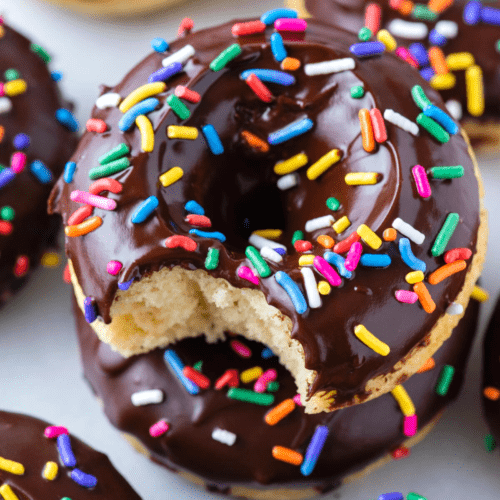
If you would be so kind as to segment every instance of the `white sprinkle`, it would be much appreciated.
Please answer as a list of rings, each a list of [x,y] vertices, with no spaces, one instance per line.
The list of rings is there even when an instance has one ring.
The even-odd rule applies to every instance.
[[[143,406],[151,404],[157,404],[163,402],[164,398],[164,394],[162,390],[156,389],[152,389],[150,390],[146,390],[134,393],[131,396],[131,401],[134,406]]]
[[[102,95],[96,100],[95,104],[97,108],[102,109],[117,107],[121,100],[120,94],[116,93],[107,93]]]
[[[324,228],[331,227],[335,220],[332,215],[328,215],[312,219],[306,222],[305,227],[305,232],[312,232]]]
[[[440,34],[448,39],[455,38],[458,33],[458,26],[456,22],[447,20],[442,20],[437,22],[435,26],[436,31]]]
[[[428,30],[427,26],[423,23],[419,22],[413,22],[405,21],[401,19],[393,19],[389,24],[387,29],[392,35],[403,38],[407,39],[416,40],[424,39],[428,34]]]
[[[304,67],[304,71],[306,75],[311,76],[323,74],[327,74],[340,72],[353,69],[355,68],[355,60],[352,58],[344,58],[328,61],[322,61],[324,62],[306,64]]]
[[[213,439],[229,446],[231,446],[235,443],[237,436],[233,433],[219,428],[215,428],[212,433],[212,439]]]
[[[7,113],[12,109],[12,104],[11,100],[7,97],[0,97],[0,114]]]
[[[286,251],[287,250],[286,246],[275,242],[271,240],[258,235],[252,233],[248,240],[250,244],[254,246],[260,250],[264,247],[277,248],[281,248]]]
[[[419,245],[423,243],[425,239],[425,235],[416,229],[411,225],[405,222],[400,218],[396,218],[392,224],[393,228],[400,232],[402,234],[407,237],[415,243]]]
[[[188,59],[195,55],[195,48],[191,45],[186,45],[171,55],[163,59],[162,64],[164,67],[168,66],[173,63],[178,62],[182,63],[182,64],[186,63]]]
[[[302,267],[301,272],[303,276],[305,288],[308,300],[309,306],[312,308],[318,308],[322,306],[321,298],[318,291],[317,284],[314,274],[311,268],[306,267]]]
[[[419,135],[419,130],[418,125],[400,114],[391,109],[386,109],[384,112],[384,119],[390,122],[409,133],[416,136]]]
[[[456,100],[452,99],[447,101],[446,101],[445,105],[449,113],[455,120],[459,121],[461,120],[463,115],[462,106],[460,102]]]
[[[446,309],[446,313],[450,315],[458,315],[462,314],[464,310],[462,305],[454,302]]]
[[[260,249],[260,253],[262,257],[273,262],[277,263],[281,263],[283,259],[281,255],[272,248],[268,246],[265,246]]]
[[[298,174],[295,173],[291,173],[280,178],[277,182],[277,187],[281,190],[286,190],[291,188],[297,185],[299,181],[299,179]]]

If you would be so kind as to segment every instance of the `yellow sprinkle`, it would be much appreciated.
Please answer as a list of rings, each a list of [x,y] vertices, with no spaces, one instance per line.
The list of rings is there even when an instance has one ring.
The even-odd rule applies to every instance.
[[[277,239],[281,237],[283,233],[283,231],[279,229],[266,229],[264,230],[259,230],[253,231],[252,235],[253,234],[260,236],[264,238],[273,240]]]
[[[406,416],[411,416],[415,414],[415,407],[405,388],[401,385],[397,385],[391,392],[391,393],[398,403],[401,409],[402,413]]]
[[[0,38],[4,36],[5,32],[5,31],[3,27],[4,26],[0,26]]]
[[[377,338],[362,325],[357,325],[354,329],[354,333],[358,339],[374,351],[382,356],[386,356],[390,353],[390,349],[388,345],[381,341]]]
[[[0,494],[3,498],[5,500],[20,500],[17,496],[13,491],[9,485],[5,484],[1,486],[0,487]]]
[[[456,83],[456,76],[452,73],[448,73],[444,74],[437,74],[431,78],[430,83],[433,88],[437,90],[445,90],[450,89],[454,87]]]
[[[340,160],[342,155],[339,149],[334,149],[329,152],[323,156],[316,162],[307,169],[307,176],[309,180],[314,180],[324,173],[325,171]]]
[[[178,167],[174,167],[172,168],[166,172],[160,175],[159,179],[161,183],[164,187],[168,187],[169,186],[177,181],[182,178],[183,174],[183,172],[182,168]]]
[[[351,224],[347,216],[344,216],[341,218],[333,224],[333,229],[339,234],[346,230]]]
[[[378,41],[383,43],[387,51],[391,52],[395,50],[397,47],[397,43],[393,36],[386,30],[384,28],[383,30],[379,30],[377,34],[377,39]]]
[[[308,163],[308,156],[304,153],[300,153],[286,160],[276,163],[274,167],[274,172],[278,175],[283,175],[291,173],[304,166]]]
[[[446,62],[450,71],[464,70],[471,66],[475,64],[474,56],[468,52],[458,52],[450,54],[446,57]]]
[[[358,235],[362,238],[364,242],[370,246],[373,249],[377,250],[382,245],[382,241],[369,227],[363,224],[358,227],[357,231]]]
[[[258,379],[262,374],[263,372],[262,368],[257,366],[246,370],[242,372],[241,371],[240,378],[241,382],[244,383],[248,383]]]
[[[27,88],[27,83],[23,79],[14,80],[4,83],[4,91],[5,95],[10,97],[22,94],[22,93],[26,92]]]
[[[473,65],[466,70],[465,74],[467,101],[467,109],[472,116],[481,116],[484,112],[485,106],[483,80],[482,71],[480,67],[476,65]]]
[[[20,463],[13,461],[0,457],[0,470],[3,470],[10,473],[17,475],[23,475],[25,471],[24,466]]]
[[[119,108],[122,113],[126,112],[136,104],[143,100],[147,98],[158,94],[166,90],[167,86],[164,82],[155,82],[146,84],[138,88],[129,94],[122,102],[119,106]]]
[[[473,289],[471,296],[471,298],[477,301],[482,302],[489,300],[489,294],[487,291],[480,287],[476,285]]]
[[[167,134],[168,138],[173,139],[184,139],[195,140],[198,136],[198,129],[195,127],[170,125],[167,129]]]
[[[424,273],[421,271],[412,271],[414,272],[410,272],[405,276],[405,280],[410,284],[414,284],[420,282],[424,280]]]
[[[329,283],[325,281],[320,281],[318,284],[318,292],[322,295],[328,295],[331,291],[331,287]]]
[[[378,175],[376,172],[356,172],[354,173],[349,173],[345,175],[345,180],[346,184],[351,185],[372,185],[377,183],[377,179]]]
[[[135,121],[138,128],[141,134],[141,147],[142,151],[147,152],[152,152],[154,149],[154,132],[152,124],[150,120],[144,115],[138,115]]]
[[[49,480],[53,480],[56,478],[58,471],[58,467],[57,463],[50,461],[45,464],[45,465],[42,473],[43,477]]]
[[[42,266],[52,268],[56,267],[59,265],[60,259],[59,254],[58,254],[54,252],[47,252],[43,254],[41,261]]]
[[[314,258],[315,256],[311,254],[307,254],[309,255],[304,255],[300,256],[299,261],[299,266],[302,266],[313,265]]]

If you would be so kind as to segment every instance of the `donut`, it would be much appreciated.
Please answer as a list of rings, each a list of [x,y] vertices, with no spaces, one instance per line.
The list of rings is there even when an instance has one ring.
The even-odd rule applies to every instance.
[[[42,47],[32,43],[0,20],[0,167],[0,306],[27,280],[31,272],[43,260],[50,264],[56,257],[47,250],[56,246],[55,240],[60,224],[59,218],[47,214],[46,204],[51,189],[77,144],[77,137],[58,121],[56,116],[68,117],[70,113],[47,67],[49,57]]]
[[[100,500],[140,500],[139,496],[117,470],[112,465],[107,456],[91,448],[69,433],[65,427],[52,425],[41,420],[21,414],[0,411],[0,497],[6,500],[29,500],[65,499]]]
[[[376,38],[384,37],[387,30],[393,35],[397,44],[401,44],[400,55],[410,61],[431,84],[435,88],[439,90],[450,112],[455,119],[462,120],[476,151],[482,154],[496,153],[500,140],[500,76],[497,69],[500,58],[498,47],[500,36],[500,1],[494,0],[484,5],[477,1],[458,0],[454,2],[434,0],[422,5],[401,0],[375,2],[368,0],[287,0],[287,4],[297,8],[303,16],[313,16],[336,24],[356,34],[368,23],[386,30]]]
[[[475,332],[479,305],[472,300],[465,316],[456,328],[452,340],[444,344],[422,370],[404,384],[408,402],[416,408],[417,428],[405,433],[405,417],[395,397],[389,393],[367,403],[334,412],[310,415],[297,403],[295,380],[264,345],[235,335],[220,343],[209,344],[202,338],[186,338],[171,346],[125,359],[99,340],[74,301],[76,323],[84,374],[110,421],[154,461],[182,474],[214,491],[247,498],[302,498],[329,491],[346,482],[359,478],[379,465],[408,455],[410,446],[425,435],[449,402],[457,396],[463,379],[465,364]],[[210,382],[208,387],[199,380],[199,394],[190,394],[171,367],[171,359],[179,359],[188,368]],[[232,389],[251,390],[261,378],[266,392],[260,394],[274,400],[261,405],[233,398]],[[304,465],[308,446],[318,429],[328,434],[315,465]],[[252,352],[249,357],[242,357],[234,347],[236,341]],[[282,461],[283,449],[290,450],[294,463]],[[159,391],[163,397],[154,399],[154,391]]]
[[[486,215],[482,206],[479,174],[465,135],[448,133],[413,102],[412,93],[436,103],[431,109],[451,125],[439,95],[392,53],[354,59],[350,49],[358,41],[354,35],[316,21],[308,21],[306,32],[266,32],[233,37],[265,26],[263,21],[237,21],[187,35],[171,43],[168,54],[154,52],[133,69],[118,86],[105,89],[91,115],[106,131],[85,133],[71,160],[77,165],[70,183],[60,177],[49,199],[49,210],[62,214],[73,286],[79,304],[99,338],[127,357],[203,332],[210,343],[225,337],[225,331],[235,331],[247,338],[265,343],[293,374],[308,412],[330,411],[372,399],[391,390],[418,370],[452,332],[465,308],[481,268],[486,244]],[[296,70],[282,71],[276,59],[286,54],[293,66],[305,64]],[[445,142],[441,143],[415,120],[430,128]],[[291,26],[303,25],[303,20],[283,18]],[[275,11],[262,16],[272,26]],[[449,250],[456,263],[446,264]],[[365,95],[353,98],[360,87]]]

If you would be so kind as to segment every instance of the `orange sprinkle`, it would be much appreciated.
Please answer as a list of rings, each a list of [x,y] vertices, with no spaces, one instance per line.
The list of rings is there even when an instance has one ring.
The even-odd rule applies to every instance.
[[[265,153],[269,151],[269,144],[250,132],[245,130],[241,132],[242,138],[247,142],[249,146],[261,152]]]
[[[297,466],[302,464],[303,458],[302,454],[288,448],[280,446],[274,446],[272,450],[272,454],[275,459],[292,464]]]
[[[3,26],[0,26],[0,38],[4,36],[5,32]]]
[[[295,407],[295,402],[291,399],[287,399],[272,409],[266,414],[265,418],[265,422],[269,425],[274,425],[277,423],[293,411]]]
[[[423,373],[432,370],[435,366],[435,362],[433,358],[431,356],[417,371],[417,373]]]
[[[438,47],[433,46],[428,50],[428,54],[431,65],[434,70],[437,74],[445,74],[449,73],[449,68],[444,55],[443,51]]]
[[[4,127],[2,126],[0,126],[0,143],[1,143],[4,137],[5,131]]]
[[[393,241],[396,239],[397,235],[397,231],[393,228],[387,228],[383,233],[383,237],[384,241]]]
[[[318,236],[317,240],[319,244],[328,249],[333,247],[335,243],[335,241],[330,236],[326,235],[322,235]]]
[[[483,395],[488,399],[493,401],[497,401],[500,397],[500,390],[496,388],[492,387],[485,387],[483,391]]]
[[[430,284],[434,285],[439,283],[450,276],[465,269],[466,267],[466,260],[458,260],[453,262],[446,264],[442,266],[435,271],[429,276],[428,280]]]
[[[372,124],[370,116],[368,109],[364,108],[359,111],[358,115],[360,122],[362,138],[362,142],[364,150],[368,152],[372,152],[375,147],[375,143]]]
[[[286,71],[294,71],[300,68],[301,64],[300,60],[295,58],[290,57],[286,57],[282,62],[281,64],[281,68]]]
[[[429,0],[428,5],[429,10],[430,10],[436,13],[441,13],[445,10],[452,5],[454,0]]]
[[[431,296],[427,288],[423,282],[418,283],[414,284],[413,289],[417,295],[422,306],[425,311],[430,314],[436,309],[436,305]]]
[[[402,15],[406,16],[410,15],[413,10],[414,6],[413,2],[408,0],[406,0],[401,2],[398,8],[398,10]]]
[[[102,225],[102,218],[98,216],[94,216],[77,225],[65,226],[65,234],[69,237],[75,237],[84,235],[89,233],[93,231]]]

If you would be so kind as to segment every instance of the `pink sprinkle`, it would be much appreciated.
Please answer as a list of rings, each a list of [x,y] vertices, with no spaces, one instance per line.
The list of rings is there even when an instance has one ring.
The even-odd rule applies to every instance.
[[[116,201],[108,198],[96,195],[83,191],[75,190],[70,195],[70,200],[80,203],[84,203],[105,210],[113,210],[117,207]]]
[[[50,426],[45,428],[44,433],[45,437],[50,438],[48,439],[55,438],[56,438],[61,435],[68,434],[70,434],[69,433],[66,427],[58,426]]]
[[[281,18],[274,21],[274,28],[279,31],[288,31],[301,32],[305,31],[307,27],[307,22],[303,19],[299,19]]]
[[[174,92],[177,97],[181,98],[193,103],[197,103],[201,100],[201,96],[198,92],[191,90],[184,86],[179,85],[175,88],[175,92]]]
[[[261,375],[255,383],[254,386],[254,391],[261,393],[265,392],[268,383],[274,381],[277,377],[277,373],[275,369],[269,369]]]
[[[297,405],[302,406],[301,399],[301,398],[300,394],[296,394],[293,398],[293,400]]]
[[[240,342],[236,340],[232,340],[230,343],[232,348],[236,353],[245,358],[248,358],[252,356],[252,351],[246,346]]]
[[[4,96],[5,94],[4,87],[4,83],[1,83],[0,81],[0,97]]]
[[[412,172],[415,180],[418,193],[422,198],[426,198],[430,197],[432,193],[427,174],[423,166],[419,165],[413,166]]]
[[[409,437],[414,436],[417,432],[417,415],[412,415],[410,416],[405,416],[404,418],[403,429],[404,434]]]
[[[107,265],[107,272],[111,275],[115,276],[119,273],[123,266],[121,262],[117,261],[109,261]]]
[[[320,256],[316,256],[313,261],[314,266],[325,278],[332,286],[340,286],[342,281],[339,275],[327,261]]]
[[[149,432],[150,436],[154,437],[158,437],[162,435],[168,431],[169,427],[168,423],[164,420],[160,420],[149,428]]]
[[[358,265],[362,252],[362,246],[360,242],[354,242],[351,246],[347,254],[345,261],[345,268],[349,271],[354,271]]]
[[[397,48],[395,52],[398,57],[405,61],[412,66],[418,69],[419,65],[417,61],[407,49],[401,46]]]
[[[409,304],[413,304],[418,300],[418,296],[415,292],[406,290],[396,290],[395,295],[396,299],[400,302]]]
[[[258,278],[249,267],[245,266],[243,266],[238,269],[238,273],[237,273],[239,277],[248,281],[256,285],[260,284],[259,283],[259,279]]]
[[[13,171],[17,174],[18,174],[23,171],[26,165],[27,159],[26,155],[21,152],[17,152],[12,155],[11,160],[11,167]]]
[[[91,216],[93,211],[93,207],[90,205],[86,205],[79,208],[69,217],[67,221],[67,225],[75,225],[79,224],[85,220],[86,218]]]

